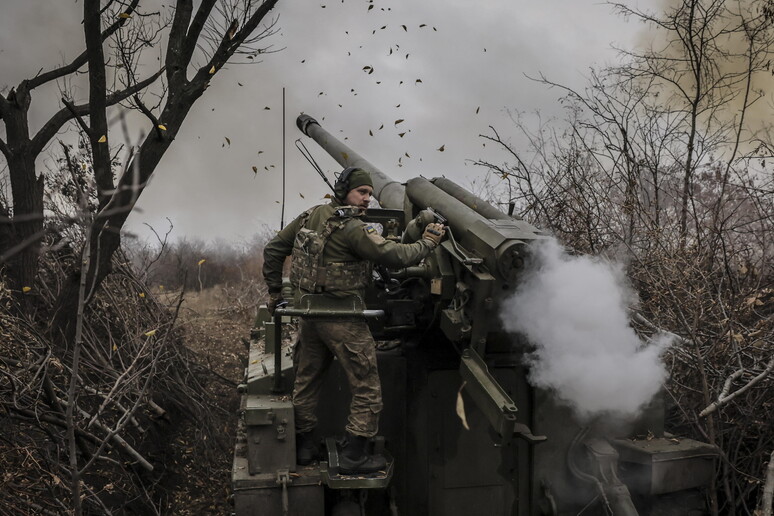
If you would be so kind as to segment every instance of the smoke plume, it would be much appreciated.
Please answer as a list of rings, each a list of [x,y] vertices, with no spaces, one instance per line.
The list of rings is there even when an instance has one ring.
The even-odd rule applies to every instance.
[[[633,416],[659,391],[666,374],[658,355],[667,342],[656,342],[645,346],[628,323],[626,307],[636,301],[633,292],[626,287],[625,277],[619,267],[591,257],[569,255],[556,240],[550,239],[536,246],[534,259],[517,291],[505,301],[502,316],[506,330],[523,333],[536,348],[527,358],[530,369],[530,382],[535,386],[553,391],[559,399],[571,406],[581,418],[590,418],[602,412],[626,418]]]

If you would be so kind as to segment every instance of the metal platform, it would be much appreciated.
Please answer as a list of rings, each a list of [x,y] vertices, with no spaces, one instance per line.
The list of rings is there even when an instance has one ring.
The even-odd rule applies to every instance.
[[[319,469],[322,480],[330,489],[371,489],[386,488],[389,484],[394,471],[394,458],[385,450],[381,451],[387,462],[385,470],[370,474],[358,475],[345,475],[339,473],[339,465],[338,450],[335,438],[328,438],[325,440],[328,456],[328,462],[322,461]]]

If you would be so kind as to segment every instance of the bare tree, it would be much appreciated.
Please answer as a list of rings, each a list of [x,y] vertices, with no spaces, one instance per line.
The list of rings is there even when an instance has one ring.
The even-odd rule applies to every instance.
[[[259,43],[274,32],[274,21],[263,22],[277,0],[203,0],[196,8],[192,0],[178,0],[168,15],[141,11],[138,0],[127,2],[86,0],[83,4],[84,51],[68,63],[24,80],[0,98],[0,117],[5,125],[6,139],[0,141],[0,150],[7,163],[12,195],[12,207],[0,202],[0,241],[4,244],[1,259],[8,264],[7,274],[13,289],[23,301],[22,291],[35,285],[41,241],[45,234],[43,210],[44,179],[36,167],[36,158],[67,123],[74,120],[90,144],[94,180],[98,188],[98,210],[91,221],[89,266],[86,271],[85,299],[88,303],[109,271],[111,258],[120,245],[121,229],[160,160],[171,144],[193,106],[217,74],[233,59],[248,60],[271,49],[259,47]],[[36,134],[29,134],[29,113],[33,91],[40,86],[77,75],[86,66],[89,96],[87,103],[77,104],[67,98],[62,98],[62,107],[47,120]],[[108,109],[119,104],[133,107],[144,112],[153,127],[140,145],[131,151],[121,170],[114,170],[108,121]],[[73,338],[79,272],[75,267],[60,294],[52,332]],[[160,46],[165,41],[160,68],[145,76],[138,76],[144,50]],[[145,98],[157,98],[155,105],[145,105]],[[162,79],[162,86],[152,91],[148,88]],[[114,54],[107,57],[105,49],[110,49]]]
[[[553,232],[564,242],[581,251],[626,256],[630,275],[642,298],[633,320],[643,332],[668,331],[677,337],[667,355],[672,372],[667,388],[674,407],[670,422],[673,428],[716,444],[722,450],[717,481],[709,496],[713,514],[752,514],[759,505],[766,463],[774,443],[774,432],[764,422],[774,406],[772,347],[774,343],[774,268],[770,265],[774,235],[774,179],[766,169],[773,148],[765,127],[751,122],[770,118],[762,99],[761,79],[770,75],[769,64],[774,46],[772,19],[764,4],[712,0],[680,0],[661,14],[642,13],[624,4],[613,4],[621,13],[646,23],[656,36],[651,50],[624,53],[624,64],[591,73],[587,88],[580,92],[539,77],[545,85],[562,89],[567,113],[565,123],[530,127],[515,113],[518,140],[526,143],[526,150],[493,128],[485,138],[507,154],[503,162],[478,161],[507,186],[499,193],[524,217]]]

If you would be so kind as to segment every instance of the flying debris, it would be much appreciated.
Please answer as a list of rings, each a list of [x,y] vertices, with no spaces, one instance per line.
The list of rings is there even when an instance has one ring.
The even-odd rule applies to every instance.
[[[444,152],[445,148],[445,144],[440,146],[437,150],[441,152]]]

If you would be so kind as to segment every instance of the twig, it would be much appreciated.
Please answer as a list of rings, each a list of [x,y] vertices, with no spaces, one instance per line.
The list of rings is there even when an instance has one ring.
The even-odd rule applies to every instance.
[[[91,139],[92,132],[88,125],[85,122],[78,112],[75,106],[69,101],[63,97],[61,100],[77,121],[80,126],[86,135]]]
[[[159,140],[164,140],[164,135],[163,130],[160,122],[152,112],[144,104],[141,100],[138,94],[135,94],[133,98],[137,106],[143,114],[145,114],[149,119],[153,125]]]

